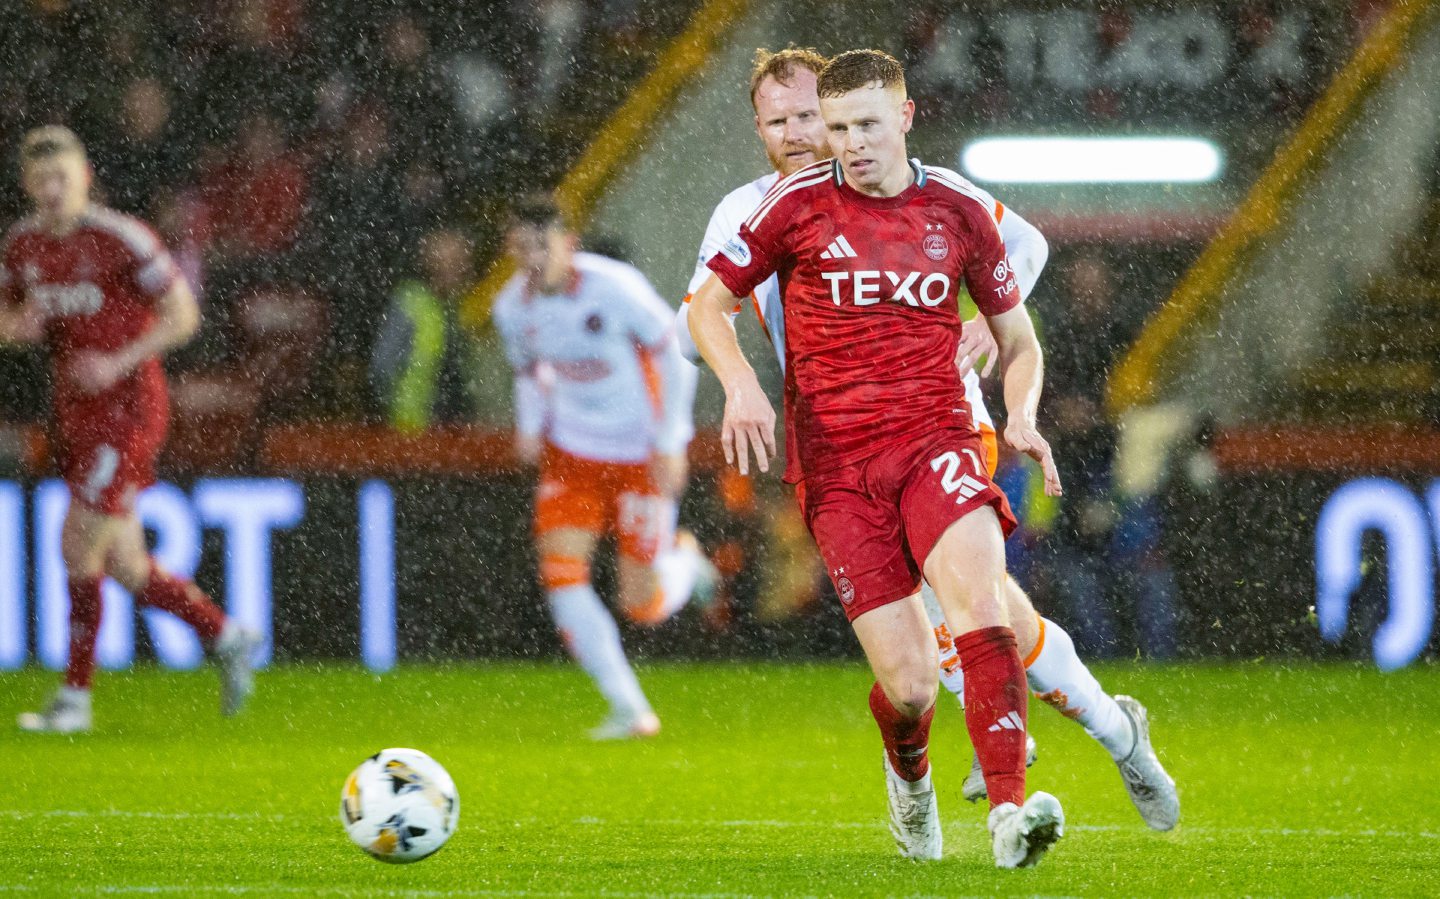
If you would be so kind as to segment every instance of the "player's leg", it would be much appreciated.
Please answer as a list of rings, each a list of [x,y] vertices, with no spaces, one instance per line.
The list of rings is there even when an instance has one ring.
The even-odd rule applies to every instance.
[[[650,736],[659,731],[659,723],[624,652],[617,623],[591,585],[590,564],[598,539],[597,533],[575,528],[561,528],[541,533],[538,542],[542,585],[545,590],[552,619],[568,652],[591,678],[609,706],[607,720],[590,733],[595,739],[611,739],[635,736]]]
[[[107,557],[105,572],[134,595],[141,606],[155,608],[171,613],[193,628],[219,667],[221,676],[221,713],[227,716],[237,714],[254,690],[253,654],[264,640],[260,633],[230,618],[192,581],[169,573],[149,554],[142,526],[137,516],[131,514],[125,518]]]
[[[21,714],[19,724],[22,729],[36,731],[81,732],[91,729],[91,689],[96,662],[95,657],[96,641],[102,617],[101,589],[108,552],[123,527],[124,519],[89,508],[77,501],[72,490],[72,500],[62,525],[61,552],[67,576],[70,603],[69,622],[69,651],[63,684],[45,711]]]
[[[611,527],[617,495],[613,466],[575,457],[552,448],[543,457],[537,494],[534,525],[541,579],[551,617],[568,652],[591,678],[611,709],[605,722],[591,734],[597,738],[648,736],[658,731],[659,724],[624,653],[616,621],[591,584],[591,561],[600,536]]]
[[[1023,591],[1016,585],[1007,592],[1013,616],[1031,616],[1038,624],[1036,642],[1026,655],[1027,675],[1030,687],[1038,698],[1083,727],[1087,733],[1107,750],[1118,766],[1127,791],[1146,824],[1155,830],[1168,831],[1178,824],[1179,802],[1175,783],[1158,760],[1149,739],[1148,714],[1144,706],[1129,696],[1110,696],[1079,657],[1068,633],[1056,622],[1038,615]]]
[[[895,497],[867,487],[863,470],[856,466],[804,482],[796,493],[806,523],[826,564],[839,599],[877,677],[868,701],[881,735],[891,831],[903,856],[932,861],[941,857],[943,842],[928,753],[929,736],[937,690],[935,641],[918,598],[913,593],[919,574],[905,553]]]
[[[943,847],[936,797],[931,775],[928,747],[937,693],[934,640],[918,598],[911,596],[862,613],[851,622],[875,676],[869,699],[870,710],[881,732],[891,832],[904,856],[919,860],[939,860]]]
[[[925,573],[957,634],[955,641],[965,674],[966,722],[984,776],[991,805],[989,822],[996,865],[1007,868],[1033,866],[1063,832],[1063,813],[1056,798],[1040,791],[1025,798],[1026,724],[1026,687],[1024,670],[1004,599],[1004,551],[1001,524],[992,507],[985,505],[974,509],[947,528],[926,558]]]
[[[669,620],[692,600],[703,603],[713,596],[718,575],[692,533],[678,528],[678,501],[650,490],[648,483],[637,483],[620,495],[616,518],[621,551],[618,574],[621,606],[630,621],[647,626],[657,626]],[[640,476],[648,482],[648,474]]]

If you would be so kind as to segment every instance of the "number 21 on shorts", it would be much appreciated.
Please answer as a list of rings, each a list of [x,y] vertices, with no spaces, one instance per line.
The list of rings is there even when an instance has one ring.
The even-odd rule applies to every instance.
[[[967,501],[986,489],[986,482],[961,471],[964,464],[960,455],[953,451],[947,451],[931,460],[930,464],[931,470],[941,474],[941,487],[947,494],[956,495],[957,504]],[[976,475],[983,479],[985,470],[977,453],[973,449],[965,448],[960,451],[968,458]]]

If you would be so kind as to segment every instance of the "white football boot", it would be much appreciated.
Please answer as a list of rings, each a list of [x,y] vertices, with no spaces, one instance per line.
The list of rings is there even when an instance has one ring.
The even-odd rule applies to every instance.
[[[923,861],[934,861],[942,858],[943,838],[936,796],[928,773],[921,781],[912,783],[904,781],[896,774],[888,759],[888,753],[884,753],[884,766],[888,805],[890,830],[903,857]]]
[[[92,727],[92,714],[89,690],[81,690],[62,686],[44,710],[37,712],[23,712],[17,718],[17,724],[23,731],[71,734],[88,732]]]
[[[1149,734],[1148,713],[1145,707],[1131,696],[1116,695],[1115,702],[1130,720],[1135,737],[1134,747],[1128,757],[1116,763],[1129,796],[1146,824],[1157,831],[1169,831],[1177,825],[1180,809],[1177,789],[1175,783],[1162,766],[1152,747]]]
[[[988,792],[978,756],[972,753],[972,766],[968,775],[962,785],[962,794],[964,799],[972,803],[988,798]],[[1038,756],[1036,741],[1027,732],[1026,739],[1026,768],[1034,765]]]
[[[650,738],[659,734],[661,727],[659,717],[652,712],[635,713],[615,711],[599,725],[589,731],[590,739],[600,742]]]
[[[1022,807],[1008,802],[991,809],[988,819],[988,826],[992,836],[992,845],[996,866],[1004,869],[1035,866],[1044,854],[1064,834],[1064,814],[1058,799],[1044,791],[1031,794]]]
[[[256,631],[242,626],[228,619],[214,647],[213,656],[220,670],[221,686],[221,714],[228,717],[238,713],[254,690],[253,653],[263,642],[263,637]]]

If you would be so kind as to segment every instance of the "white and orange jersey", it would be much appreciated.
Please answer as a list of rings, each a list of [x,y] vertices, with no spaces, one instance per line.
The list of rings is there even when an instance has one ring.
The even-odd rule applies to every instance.
[[[689,284],[687,297],[678,314],[677,331],[681,352],[692,362],[698,361],[699,353],[690,336],[688,324],[688,300],[712,274],[707,264],[726,242],[737,235],[740,227],[757,209],[766,195],[779,179],[779,174],[773,172],[730,192],[712,213],[698,256],[697,266]],[[985,191],[950,169],[926,165],[923,169],[942,183],[981,199],[984,205],[993,212],[1023,299],[1030,295],[1048,259],[1048,244],[1039,230]],[[782,372],[785,368],[784,319],[777,276],[772,275],[751,294],[757,315],[775,350]],[[963,379],[966,396],[975,423],[993,429],[993,421],[985,404],[978,374],[973,370]]]
[[[697,262],[688,287],[686,301],[681,307],[677,321],[677,334],[681,350],[687,359],[697,362],[699,354],[689,333],[688,322],[688,301],[712,273],[706,264],[724,244],[738,233],[740,225],[755,211],[764,197],[780,178],[778,172],[772,172],[731,192],[717,205],[709,221],[697,258]],[[784,370],[784,318],[780,313],[780,291],[777,277],[773,275],[754,290],[750,298],[762,328],[770,339]],[[741,311],[738,305],[731,318]]]
[[[693,436],[694,369],[683,361],[674,334],[674,314],[642,273],[626,263],[590,253],[575,254],[571,279],[564,292],[548,295],[534,291],[525,275],[513,276],[496,299],[492,314],[516,374],[515,397],[517,428],[524,435],[545,437],[552,445],[575,456],[596,461],[632,463],[646,461],[656,453],[682,453]]]

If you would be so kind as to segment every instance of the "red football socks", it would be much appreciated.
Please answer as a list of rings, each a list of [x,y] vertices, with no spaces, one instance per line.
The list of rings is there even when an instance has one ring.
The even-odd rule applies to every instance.
[[[877,681],[870,692],[869,702],[872,713],[880,729],[884,744],[891,766],[902,779],[912,782],[920,780],[929,771],[928,748],[929,734],[935,710],[934,704],[917,718],[906,718],[897,711]]]
[[[217,639],[225,623],[225,614],[211,599],[192,582],[178,578],[165,572],[152,562],[151,576],[137,598],[141,605],[157,608],[174,614],[193,628],[202,641],[209,645]]]
[[[96,644],[102,611],[101,578],[70,579],[68,586],[70,601],[69,632],[69,654],[64,683],[71,688],[87,689],[91,687],[95,665]]]
[[[955,647],[960,657],[964,678],[966,724],[985,779],[991,808],[1007,802],[1022,805],[1025,797],[1026,726],[1028,697],[1025,672],[1018,651],[1015,634],[1010,627],[989,627],[968,632],[955,638]]]

